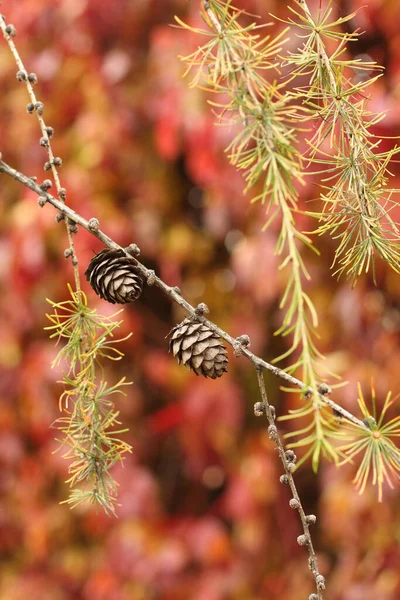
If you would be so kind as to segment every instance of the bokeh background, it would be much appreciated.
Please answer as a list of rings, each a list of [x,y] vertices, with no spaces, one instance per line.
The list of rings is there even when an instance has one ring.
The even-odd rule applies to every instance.
[[[296,512],[288,508],[289,491],[278,482],[281,468],[262,419],[253,417],[253,403],[259,399],[254,372],[247,360],[231,358],[230,373],[217,381],[202,380],[179,366],[167,352],[166,334],[185,315],[153,287],[146,290],[141,300],[125,309],[121,334],[134,333],[123,347],[125,358],[106,372],[110,384],[124,375],[134,383],[117,401],[133,452],[113,473],[119,484],[118,520],[86,506],[72,511],[58,503],[68,497],[67,466],[54,440],[61,372],[49,368],[57,350],[45,331],[46,297],[60,301],[67,298],[67,282],[73,282],[71,265],[62,256],[68,240],[51,207],[39,208],[35,196],[4,176],[0,177],[0,373],[0,600],[301,600],[313,591],[305,550],[295,543],[300,528]],[[68,203],[87,218],[97,216],[103,229],[123,246],[135,241],[141,249],[143,262],[171,285],[178,285],[190,303],[207,302],[214,320],[233,335],[250,334],[253,350],[268,361],[284,351],[286,342],[272,335],[282,320],[278,306],[284,284],[273,252],[278,231],[260,232],[266,219],[263,209],[242,195],[242,177],[229,166],[223,151],[233,132],[215,125],[205,93],[188,88],[178,56],[200,44],[191,34],[172,28],[174,14],[200,24],[198,0],[4,0],[1,11],[18,30],[16,42],[28,70],[38,73],[37,96],[45,105],[45,122],[55,128],[54,153],[62,157],[61,184],[68,189]],[[327,576],[329,600],[400,600],[400,491],[387,489],[381,505],[372,486],[360,497],[351,485],[355,467],[338,469],[324,463],[316,477],[306,464],[295,477],[307,511],[319,517],[313,533],[322,572]],[[379,398],[399,390],[400,278],[383,265],[378,265],[378,289],[364,276],[354,289],[331,278],[332,241],[320,239],[321,260],[307,256],[313,278],[309,291],[320,314],[320,345],[330,367],[349,382],[334,398],[356,413],[358,380],[367,394],[373,376]],[[366,33],[352,49],[353,56],[366,53],[386,67],[386,75],[371,90],[371,109],[389,111],[377,132],[386,137],[400,134],[400,4],[395,0],[372,0],[350,23]],[[0,39],[0,150],[5,161],[28,175],[43,178],[44,156],[36,117],[26,114],[27,91],[15,78],[16,68],[5,41]],[[285,17],[287,1],[242,0],[236,4],[270,21],[269,12]],[[100,243],[83,230],[75,238],[82,273]],[[295,398],[279,391],[279,382],[267,376],[269,395],[281,415],[294,406]],[[343,0],[331,4],[338,17],[363,5],[362,1]],[[114,308],[99,299],[85,286],[92,306],[109,315]],[[317,190],[310,181],[302,191],[302,203],[316,198]],[[398,166],[394,165],[394,187],[400,187]],[[299,45],[293,36],[287,48]]]

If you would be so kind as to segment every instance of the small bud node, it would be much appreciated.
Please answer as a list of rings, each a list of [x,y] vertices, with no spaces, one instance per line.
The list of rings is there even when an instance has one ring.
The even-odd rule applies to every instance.
[[[315,515],[311,514],[310,514],[306,516],[306,522],[309,524],[315,524],[317,519]]]
[[[11,24],[10,24],[6,26],[5,30],[7,34],[11,37],[15,37],[17,33],[16,30],[15,26]]]
[[[209,312],[210,312],[208,307],[205,303],[201,303],[196,307],[195,312],[196,316],[203,316],[209,314]]]
[[[309,541],[308,537],[304,534],[301,535],[297,537],[297,542],[300,546],[304,546],[308,544],[309,542]]]
[[[263,402],[259,401],[254,404],[254,415],[258,417],[262,416],[266,414],[265,406]]]
[[[322,395],[329,395],[332,393],[332,389],[325,383],[322,383],[318,388],[318,392]]]
[[[99,226],[100,224],[98,219],[93,217],[88,221],[88,227],[90,231],[96,232],[99,230]]]
[[[137,244],[133,243],[131,244],[125,248],[125,251],[129,254],[134,257],[136,257],[140,255],[140,250]]]
[[[40,186],[39,185],[40,189],[41,189],[46,192],[52,187],[52,183],[51,180],[48,179],[44,180]]]
[[[293,450],[290,449],[285,451],[285,455],[286,459],[289,463],[293,462],[295,463],[297,459],[297,458]]]
[[[36,102],[34,106],[34,108],[39,116],[42,116],[44,108],[44,104],[41,102]]]
[[[296,498],[292,498],[289,502],[289,507],[295,510],[296,510],[300,508],[300,503]]]

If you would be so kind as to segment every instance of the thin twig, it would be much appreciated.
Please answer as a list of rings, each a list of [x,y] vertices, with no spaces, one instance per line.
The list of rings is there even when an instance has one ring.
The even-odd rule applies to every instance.
[[[309,525],[315,523],[316,519],[315,515],[306,515],[299,496],[292,473],[295,463],[295,454],[290,450],[286,452],[278,433],[275,423],[275,412],[273,407],[269,404],[267,394],[262,368],[256,365],[256,370],[259,388],[265,413],[269,423],[268,432],[270,439],[274,442],[276,446],[285,471],[285,475],[281,477],[281,482],[289,484],[292,494],[292,498],[289,503],[290,507],[298,511],[302,525],[304,534],[297,538],[299,545],[306,546],[309,553],[309,567],[312,572],[315,581],[317,592],[317,599],[322,600],[323,596],[322,592],[325,587],[325,581],[323,576],[319,573],[317,557],[313,545],[309,528]]]
[[[42,135],[41,144],[46,150],[48,155],[48,161],[45,166],[45,170],[51,169],[53,175],[58,196],[65,203],[65,189],[62,188],[58,171],[56,165],[61,163],[59,157],[55,157],[53,153],[50,140],[49,129],[46,125],[43,116],[43,103],[38,102],[32,85],[37,82],[37,77],[34,73],[29,74],[25,67],[13,40],[16,33],[15,28],[11,25],[11,35],[7,30],[7,26],[4,16],[0,14],[0,27],[3,32],[6,41],[15,60],[18,70],[19,80],[25,82],[31,102],[30,110],[27,112],[35,112],[39,123]],[[78,261],[74,246],[73,235],[68,220],[66,220],[66,228],[74,272],[76,291],[80,292],[80,279]]]

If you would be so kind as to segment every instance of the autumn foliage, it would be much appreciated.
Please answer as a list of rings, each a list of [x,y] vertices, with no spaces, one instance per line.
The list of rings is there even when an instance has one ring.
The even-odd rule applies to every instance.
[[[112,472],[118,484],[118,520],[83,504],[72,511],[60,503],[68,496],[67,465],[55,440],[62,365],[49,368],[58,351],[46,330],[47,297],[58,303],[68,298],[67,282],[74,280],[70,263],[64,257],[66,234],[51,208],[39,208],[34,194],[0,175],[1,238],[0,247],[0,463],[0,600],[151,600],[298,600],[313,592],[302,549],[295,541],[301,530],[296,513],[289,508],[289,490],[278,481],[282,470],[262,419],[255,419],[252,406],[259,398],[253,366],[230,355],[230,371],[219,380],[204,379],[179,366],[168,352],[168,332],[186,316],[155,288],[145,288],[140,300],[124,309],[118,337],[132,336],[123,343],[124,360],[105,366],[105,379],[134,381],[116,401],[122,423],[130,430],[122,437],[134,450]],[[36,72],[47,121],[55,130],[53,146],[63,159],[61,179],[68,192],[68,204],[86,218],[95,216],[110,236],[122,246],[135,242],[141,248],[141,260],[193,304],[207,302],[213,320],[235,337],[247,332],[254,352],[269,361],[287,350],[287,340],[274,334],[283,321],[279,304],[286,281],[274,252],[280,223],[263,232],[265,209],[243,194],[243,180],[223,152],[233,136],[228,127],[217,127],[204,90],[188,87],[179,56],[195,50],[199,42],[194,35],[171,26],[176,15],[193,25],[201,26],[198,0],[85,1],[5,0],[1,10],[18,29],[18,48],[30,70]],[[384,503],[378,505],[375,490],[368,486],[360,496],[352,484],[357,464],[340,468],[323,461],[317,476],[306,462],[295,477],[307,511],[318,515],[313,534],[321,569],[329,578],[329,600],[397,600],[400,596],[398,525],[400,506],[398,489],[384,488]],[[399,390],[400,277],[382,262],[377,265],[377,287],[364,275],[353,290],[344,280],[337,284],[329,269],[336,246],[327,236],[316,242],[323,258],[306,253],[312,280],[306,289],[319,313],[319,345],[329,368],[350,383],[336,392],[339,403],[357,414],[358,381],[368,398],[372,377],[382,407],[388,390]],[[381,150],[393,146],[387,137],[400,134],[397,100],[400,8],[395,0],[376,0],[355,15],[350,27],[367,31],[352,49],[354,56],[366,53],[386,67],[386,74],[370,88],[372,108],[389,112],[375,132],[384,139]],[[0,151],[7,162],[28,175],[42,177],[45,157],[35,119],[26,112],[26,88],[15,80],[15,64],[3,39],[0,45]],[[298,406],[299,399],[280,390],[280,382],[267,375],[269,399],[280,415]],[[284,19],[287,3],[244,0],[236,4],[268,21],[270,12]],[[102,245],[82,229],[74,240],[82,271]],[[318,193],[311,178],[299,189],[301,209],[314,206]],[[85,286],[90,305],[109,317],[115,310]],[[333,5],[338,16],[361,7],[357,0],[341,0]],[[400,188],[400,171],[394,161],[392,186]],[[307,216],[300,215],[301,230],[315,226]],[[295,52],[297,40],[289,39],[288,48]]]

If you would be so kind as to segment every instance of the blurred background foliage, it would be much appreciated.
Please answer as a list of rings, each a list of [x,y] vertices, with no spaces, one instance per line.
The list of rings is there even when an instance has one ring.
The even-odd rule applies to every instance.
[[[107,369],[110,385],[125,376],[134,383],[117,402],[134,453],[113,470],[119,485],[119,519],[110,518],[86,505],[73,511],[58,503],[67,497],[67,466],[54,440],[62,371],[48,367],[58,351],[45,333],[46,296],[57,302],[68,297],[67,282],[73,280],[71,265],[63,257],[66,235],[50,207],[38,209],[35,196],[4,176],[0,179],[0,373],[0,600],[152,600],[299,600],[313,591],[304,549],[295,543],[300,530],[297,514],[288,507],[289,491],[279,483],[280,466],[262,420],[253,417],[253,403],[259,399],[254,371],[248,361],[232,359],[229,374],[216,381],[200,379],[179,366],[167,352],[166,334],[184,315],[156,289],[147,288],[141,300],[125,309],[121,335],[134,334],[124,345],[125,358]],[[136,241],[142,251],[142,261],[171,285],[178,285],[190,303],[207,302],[212,319],[233,335],[250,334],[253,351],[269,361],[286,349],[285,341],[272,335],[282,321],[278,306],[284,284],[273,253],[278,231],[260,232],[265,220],[262,206],[252,205],[242,193],[242,179],[228,163],[223,151],[233,136],[228,127],[216,127],[203,91],[188,88],[178,56],[194,49],[198,41],[185,32],[170,27],[175,14],[193,24],[200,23],[197,0],[5,0],[1,9],[18,30],[17,45],[28,69],[39,76],[38,97],[45,103],[46,123],[55,128],[54,152],[63,158],[61,177],[69,205],[87,218],[97,216],[103,229],[122,246]],[[354,465],[339,469],[324,463],[316,477],[307,464],[295,476],[307,511],[319,517],[313,532],[322,571],[328,578],[329,600],[396,600],[400,598],[400,503],[398,489],[385,491],[383,505],[369,486],[362,497],[353,489]],[[377,273],[378,289],[364,276],[354,289],[331,278],[329,267],[335,250],[331,240],[317,240],[323,259],[306,256],[313,279],[308,290],[320,314],[320,347],[331,368],[349,382],[334,398],[357,415],[357,380],[367,394],[372,376],[381,402],[390,388],[396,396],[399,386],[400,283],[394,272],[380,262]],[[380,136],[400,135],[400,61],[400,5],[394,0],[372,0],[349,24],[366,32],[351,51],[370,56],[386,67],[386,75],[370,89],[372,110],[389,110],[386,119],[375,128]],[[0,149],[7,163],[29,175],[43,176],[45,156],[36,119],[26,113],[27,89],[15,80],[15,64],[4,41],[0,45]],[[236,4],[270,21],[269,12],[286,17],[286,1],[242,0]],[[101,245],[85,231],[80,231],[75,241],[82,272]],[[268,375],[269,398],[282,415],[299,400],[279,391],[279,382]],[[338,16],[362,7],[361,0],[338,0],[332,5]],[[310,179],[301,191],[301,203],[315,200],[319,191]],[[86,288],[91,305],[107,315],[115,311]],[[394,164],[394,187],[400,187],[400,169]],[[299,42],[293,36],[286,48],[295,50]],[[305,230],[312,228],[303,216]]]

